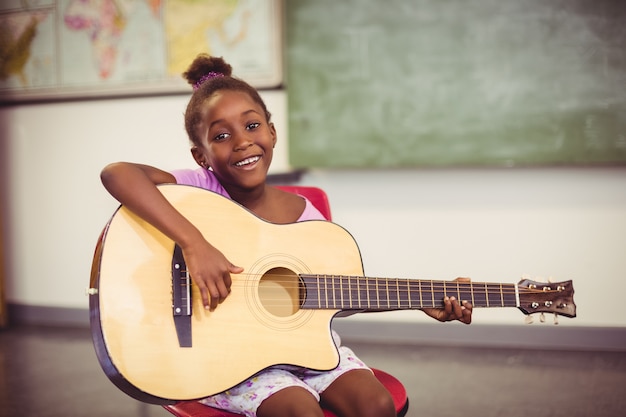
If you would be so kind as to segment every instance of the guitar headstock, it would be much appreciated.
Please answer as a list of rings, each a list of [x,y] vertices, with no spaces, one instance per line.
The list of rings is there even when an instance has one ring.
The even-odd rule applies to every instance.
[[[574,291],[572,281],[554,282],[547,283],[534,281],[527,279],[523,279],[517,285],[519,293],[519,308],[524,314],[543,313],[553,313],[571,318],[576,317],[576,306],[573,299]]]

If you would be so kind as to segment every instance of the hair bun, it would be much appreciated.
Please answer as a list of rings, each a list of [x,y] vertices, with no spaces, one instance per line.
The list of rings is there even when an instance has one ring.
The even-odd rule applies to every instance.
[[[226,76],[232,76],[232,67],[221,57],[214,57],[204,53],[197,56],[183,75],[189,84],[195,87],[207,79],[207,75],[211,73],[214,74],[220,74]]]

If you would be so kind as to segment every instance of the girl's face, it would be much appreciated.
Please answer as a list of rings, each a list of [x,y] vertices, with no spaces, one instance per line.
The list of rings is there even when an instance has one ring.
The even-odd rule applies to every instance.
[[[202,140],[201,146],[193,146],[192,153],[196,162],[202,166],[212,168],[216,176],[229,193],[234,189],[249,189],[264,184],[273,154],[273,148],[276,142],[276,132],[273,124],[269,123],[261,106],[252,99],[247,93],[239,91],[220,90],[207,99],[203,106],[203,122],[200,133]]]

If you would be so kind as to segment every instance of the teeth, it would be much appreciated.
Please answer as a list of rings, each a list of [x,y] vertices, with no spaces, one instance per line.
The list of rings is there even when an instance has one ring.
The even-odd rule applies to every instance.
[[[247,165],[250,164],[257,162],[260,158],[259,156],[255,156],[255,157],[246,158],[246,159],[236,163],[235,165],[240,167],[241,166]]]

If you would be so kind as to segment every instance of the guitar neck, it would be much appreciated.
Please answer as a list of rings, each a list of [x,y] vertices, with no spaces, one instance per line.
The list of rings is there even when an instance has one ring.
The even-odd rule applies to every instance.
[[[442,307],[444,296],[455,297],[459,300],[468,301],[475,307],[519,307],[518,287],[514,284],[404,279],[392,278],[376,278],[351,276],[300,274],[303,283],[305,294],[301,308],[306,309],[376,310],[418,309],[436,307]]]

